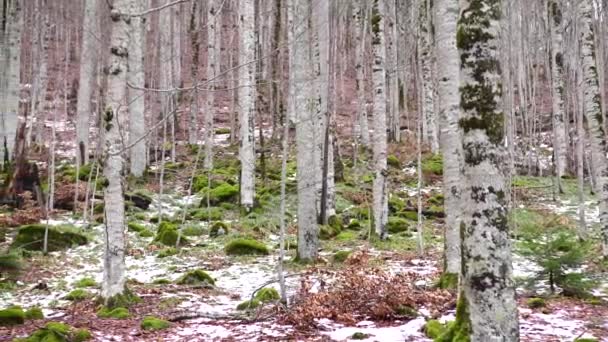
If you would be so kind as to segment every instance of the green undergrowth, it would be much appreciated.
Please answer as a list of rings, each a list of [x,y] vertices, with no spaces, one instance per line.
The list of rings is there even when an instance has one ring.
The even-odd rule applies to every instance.
[[[118,307],[111,309],[106,307],[102,307],[97,313],[97,316],[100,318],[122,319],[126,319],[130,317],[130,314],[128,309],[123,307]]]
[[[265,303],[279,300],[280,296],[277,290],[273,288],[263,288],[256,293],[253,299],[245,301],[237,305],[237,310],[248,310],[256,308],[263,303]]]
[[[163,330],[168,328],[172,325],[171,324],[170,322],[153,316],[147,316],[142,320],[141,324],[141,328],[144,330],[152,331]]]
[[[43,327],[38,329],[26,338],[18,338],[13,340],[13,342],[81,342],[90,340],[94,337],[89,330],[83,328],[81,329],[74,328],[64,323],[58,322],[49,322]]]

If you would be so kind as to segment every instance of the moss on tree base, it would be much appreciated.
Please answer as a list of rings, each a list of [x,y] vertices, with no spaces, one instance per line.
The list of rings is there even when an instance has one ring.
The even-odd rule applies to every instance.
[[[440,277],[438,281],[437,282],[436,286],[441,289],[457,289],[458,287],[458,280],[459,282],[458,274],[454,273],[450,273],[444,272]]]

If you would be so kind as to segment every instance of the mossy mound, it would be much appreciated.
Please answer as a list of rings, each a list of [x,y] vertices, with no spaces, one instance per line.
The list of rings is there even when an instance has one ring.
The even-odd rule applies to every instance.
[[[418,221],[418,215],[416,211],[409,211],[405,210],[398,213],[398,216],[406,219],[412,221]]]
[[[127,289],[121,294],[119,294],[105,300],[105,307],[110,309],[117,308],[127,308],[134,304],[138,303],[142,301],[137,295],[128,289]]]
[[[0,272],[6,272],[15,271],[19,270],[22,266],[21,257],[16,253],[7,253],[9,254],[4,254],[0,255]]]
[[[428,175],[435,175],[439,176],[443,175],[443,162],[441,154],[431,154],[423,157],[421,163],[421,167],[423,174]]]
[[[81,301],[86,299],[90,297],[89,293],[83,289],[76,289],[68,293],[64,298],[64,299],[72,301]]]
[[[138,233],[139,236],[144,238],[153,237],[156,235],[151,231],[147,229],[145,229]]]
[[[387,225],[387,228],[389,232],[394,234],[404,232],[409,230],[409,223],[406,219],[398,217],[389,217]]]
[[[93,278],[89,277],[83,277],[74,283],[74,286],[78,288],[95,287],[99,286],[98,285]]]
[[[526,305],[530,308],[535,309],[533,308],[538,308],[545,307],[546,305],[546,303],[544,299],[542,298],[538,298],[534,297],[536,298],[531,298],[526,301]]]
[[[154,331],[158,330],[162,330],[170,327],[171,323],[165,320],[152,316],[147,316],[142,320],[141,324],[141,328],[144,330]]]
[[[214,187],[207,193],[207,189],[203,189],[202,192],[203,197],[200,203],[200,207],[207,207],[207,194],[209,197],[209,201],[210,205],[214,206],[218,205],[223,202],[227,202],[234,203],[238,200],[239,191],[237,187],[226,182],[223,182],[218,185]]]
[[[341,263],[345,261],[352,253],[352,251],[339,251],[335,253],[334,254],[332,258],[332,259],[334,262]]]
[[[25,312],[25,316],[27,318],[25,319],[32,320],[44,319],[44,315],[42,311],[39,307],[32,307]]]
[[[389,155],[387,158],[387,165],[391,167],[399,169],[401,167],[401,163],[398,158],[394,155]]]
[[[0,326],[8,326],[22,324],[24,323],[26,318],[26,314],[21,307],[14,306],[0,311]]]
[[[152,283],[155,284],[169,284],[172,282],[168,279],[164,278],[157,278],[159,279],[154,279]]]
[[[87,237],[79,232],[77,230],[74,226],[66,225],[54,226],[48,228],[48,251],[55,251],[64,250],[73,246],[86,244],[88,241]],[[34,224],[30,225],[21,226],[10,248],[22,248],[27,250],[38,251],[43,249],[43,243],[46,227],[44,224]]]
[[[357,219],[351,219],[349,223],[346,228],[350,230],[359,230],[363,227],[362,226],[361,222]]]
[[[141,224],[134,222],[129,222],[127,226],[128,227],[128,231],[133,232],[135,232],[139,233],[143,231],[147,230],[145,226]]]
[[[156,256],[159,258],[164,258],[178,254],[178,250],[174,247],[168,247],[159,251],[158,255]]]
[[[28,337],[24,339],[17,339],[14,341],[35,342],[83,342],[92,339],[93,337],[89,330],[85,329],[75,329],[66,324],[58,322],[49,322],[42,328],[37,330]]]
[[[319,228],[319,237],[324,240],[328,240],[333,238],[340,234],[342,230],[338,227],[337,226],[325,225],[320,225]]]
[[[397,196],[391,195],[389,198],[388,202],[389,212],[391,214],[395,214],[403,210],[406,206],[406,205],[405,201]]]
[[[194,225],[190,225],[183,228],[182,229],[182,235],[194,237],[195,236],[199,236],[203,235],[205,230],[202,227]]]
[[[260,242],[252,239],[239,238],[231,241],[225,246],[224,250],[227,255],[269,255],[269,250],[267,246]]]
[[[202,270],[194,270],[188,272],[178,279],[175,283],[182,285],[193,285],[204,284],[215,285],[215,281],[209,274]]]
[[[177,242],[178,236],[179,233],[175,224],[168,222],[164,221],[159,225],[157,233],[153,241],[168,246],[175,246]],[[180,239],[180,245],[184,245],[188,242],[186,238],[182,236]]]
[[[280,296],[277,290],[273,288],[263,288],[257,292],[253,299],[244,301],[237,305],[237,310],[248,310],[256,308],[263,303],[275,301],[279,300]]]
[[[215,221],[217,222],[213,222],[210,229],[210,234],[209,232],[210,237],[215,237],[228,234],[229,229],[228,231],[228,226],[226,223],[219,221]]]
[[[426,336],[432,339],[436,339],[438,338],[443,334],[444,334],[447,329],[446,325],[443,324],[436,320],[431,320],[427,321],[424,327],[424,332]]]
[[[195,208],[191,209],[188,213],[187,218],[191,220],[204,221],[210,221],[208,220],[214,221],[221,220],[223,216],[223,209],[218,207],[211,207],[207,210],[206,205],[202,208]]]
[[[350,339],[355,340],[361,340],[368,339],[372,335],[361,332],[355,332],[350,338]]]
[[[124,319],[130,318],[130,314],[128,309],[123,307],[118,307],[111,309],[107,307],[103,307],[97,312],[97,316],[100,318]]]

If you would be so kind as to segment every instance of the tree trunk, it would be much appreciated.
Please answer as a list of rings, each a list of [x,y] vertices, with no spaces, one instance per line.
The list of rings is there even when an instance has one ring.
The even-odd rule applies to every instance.
[[[188,124],[188,143],[195,146],[198,142],[198,111],[199,107],[198,103],[199,99],[198,87],[196,87],[198,80],[198,75],[200,51],[199,32],[198,24],[199,20],[198,14],[197,1],[193,1],[191,10],[190,27],[191,50],[192,55],[191,70],[192,85],[195,87],[192,93],[192,97],[190,103],[190,114]]]
[[[355,137],[360,140],[362,146],[369,147],[370,143],[370,138],[366,106],[365,83],[365,72],[364,68],[365,60],[365,54],[367,25],[366,4],[365,0],[356,0],[354,16],[355,22],[355,33],[356,55],[355,59],[357,102],[357,116],[354,123]]]
[[[290,117],[295,120],[297,159],[297,169],[298,207],[297,211],[298,225],[298,243],[297,258],[303,262],[314,261],[318,257],[319,237],[317,222],[317,197],[316,182],[318,171],[318,165],[315,152],[316,139],[314,118],[316,113],[317,99],[313,90],[313,81],[316,76],[312,67],[312,43],[311,30],[308,19],[312,13],[310,0],[291,0],[289,9],[290,37],[289,42],[290,64],[289,68],[290,76]]]
[[[256,97],[255,93],[256,87],[254,87],[256,78],[255,71],[256,67],[255,63],[251,63],[255,58],[255,30],[254,26],[255,14],[254,2],[247,1],[240,4],[240,13],[239,17],[240,27],[240,42],[239,79],[245,86],[239,88],[240,118],[240,142],[239,157],[241,165],[240,186],[240,203],[247,211],[251,210],[254,204],[255,190],[255,143],[254,138],[255,134],[254,130]]]
[[[443,157],[443,192],[445,201],[444,205],[446,214],[445,247],[445,265],[444,272],[458,275],[460,271],[460,223],[462,210],[461,205],[461,183],[463,176],[461,171],[462,157],[462,146],[461,137],[458,125],[459,115],[459,61],[455,35],[458,17],[458,0],[438,0],[435,5],[437,22],[436,33],[436,47],[438,74],[438,105],[441,133],[441,149]]]
[[[104,270],[101,295],[107,305],[111,303],[113,298],[122,294],[126,291],[125,260],[125,219],[123,194],[124,190],[123,178],[124,162],[122,151],[121,126],[127,116],[126,90],[129,48],[130,44],[129,40],[132,18],[126,13],[134,13],[135,0],[114,0],[111,16],[111,35],[110,60],[106,72],[108,78],[107,105],[103,115],[102,127],[105,131],[104,140],[104,162],[103,173],[108,182],[108,186],[104,189],[105,219],[105,235]]]
[[[472,341],[519,341],[518,315],[512,276],[511,247],[509,236],[508,213],[505,178],[506,152],[504,146],[504,115],[501,104],[500,64],[497,58],[499,47],[499,27],[501,0],[482,0],[476,1],[460,0],[460,17],[458,25],[457,45],[460,55],[460,103],[461,113],[460,126],[463,131],[463,155],[465,182],[463,189],[463,219],[461,224],[462,254],[462,288],[456,326],[471,325],[468,329]]]
[[[3,154],[12,158],[17,129],[19,103],[20,95],[20,73],[21,51],[21,32],[23,24],[22,5],[23,0],[3,0],[3,12],[2,25],[0,25],[0,38],[2,54],[2,60],[0,60],[0,95],[2,100],[0,102],[1,120],[0,135],[1,143],[7,147]]]
[[[86,0],[85,4],[82,31],[82,37],[81,54],[79,76],[79,85],[77,102],[76,135],[76,146],[83,146],[84,155],[77,153],[77,162],[81,165],[88,163],[89,153],[89,140],[90,118],[92,113],[91,106],[91,101],[93,97],[96,77],[98,48],[98,40],[100,36],[97,9],[98,7],[97,0]],[[143,82],[134,84],[143,85]]]
[[[603,118],[601,106],[601,100],[598,76],[596,65],[596,51],[593,26],[592,22],[594,10],[591,0],[581,0],[579,4],[579,13],[581,20],[581,24],[580,38],[582,43],[581,48],[581,55],[583,71],[583,84],[585,117],[587,122],[590,138],[591,154],[594,166],[598,173],[596,188],[597,188],[600,195],[600,218],[602,237],[602,248],[604,258],[608,258],[608,161],[605,159],[608,152],[608,147],[603,126]]]
[[[434,57],[432,46],[432,23],[431,6],[432,2],[429,0],[422,0],[422,4],[420,10],[420,23],[421,27],[420,34],[420,57],[423,94],[422,110],[423,122],[423,142],[430,145],[431,151],[435,153],[439,151],[439,138],[435,108],[433,73]]]
[[[372,9],[372,36],[373,62],[372,73],[374,94],[373,101],[373,117],[374,121],[373,148],[374,177],[373,184],[373,213],[375,232],[382,239],[386,238],[388,234],[386,227],[388,220],[388,201],[387,178],[388,174],[387,165],[386,106],[387,102],[386,93],[386,70],[385,66],[386,54],[384,25],[385,7],[386,0],[378,0],[374,2]]]
[[[213,167],[213,162],[214,114],[214,93],[216,81],[216,64],[218,63],[217,56],[216,45],[218,42],[219,32],[216,28],[218,4],[218,0],[209,0],[207,4],[207,68],[206,72],[207,80],[212,80],[207,85],[206,100],[204,110],[205,152],[204,168],[210,171]]]
[[[130,88],[128,93],[129,97],[129,127],[130,163],[130,174],[136,177],[142,177],[146,167],[146,139],[144,139],[146,130],[145,125],[145,95],[143,91]],[[144,84],[145,80],[143,55],[145,50],[145,17],[136,17],[132,19],[133,27],[130,36],[130,47],[128,58],[129,68],[128,75],[129,83],[140,86]],[[145,5],[144,0],[133,0],[136,13],[145,11]]]

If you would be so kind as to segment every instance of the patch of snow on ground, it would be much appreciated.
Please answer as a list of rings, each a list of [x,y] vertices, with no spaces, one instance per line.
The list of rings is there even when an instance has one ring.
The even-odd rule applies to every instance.
[[[360,322],[355,326],[346,326],[338,324],[326,319],[318,320],[318,322],[326,331],[321,333],[329,337],[333,340],[342,341],[354,341],[350,338],[356,333],[362,333],[370,336],[365,339],[361,339],[358,341],[374,341],[393,342],[409,340],[416,337],[416,341],[433,341],[423,336],[421,330],[426,322],[425,317],[419,317],[402,325],[387,327],[378,327],[372,322],[366,321]]]
[[[585,322],[569,318],[567,314],[563,309],[550,314],[534,313],[529,309],[524,308],[520,308],[520,335],[536,341],[542,341],[554,336],[559,338],[564,341],[572,341],[586,330],[585,326]],[[581,337],[594,337],[590,334],[586,334]]]

